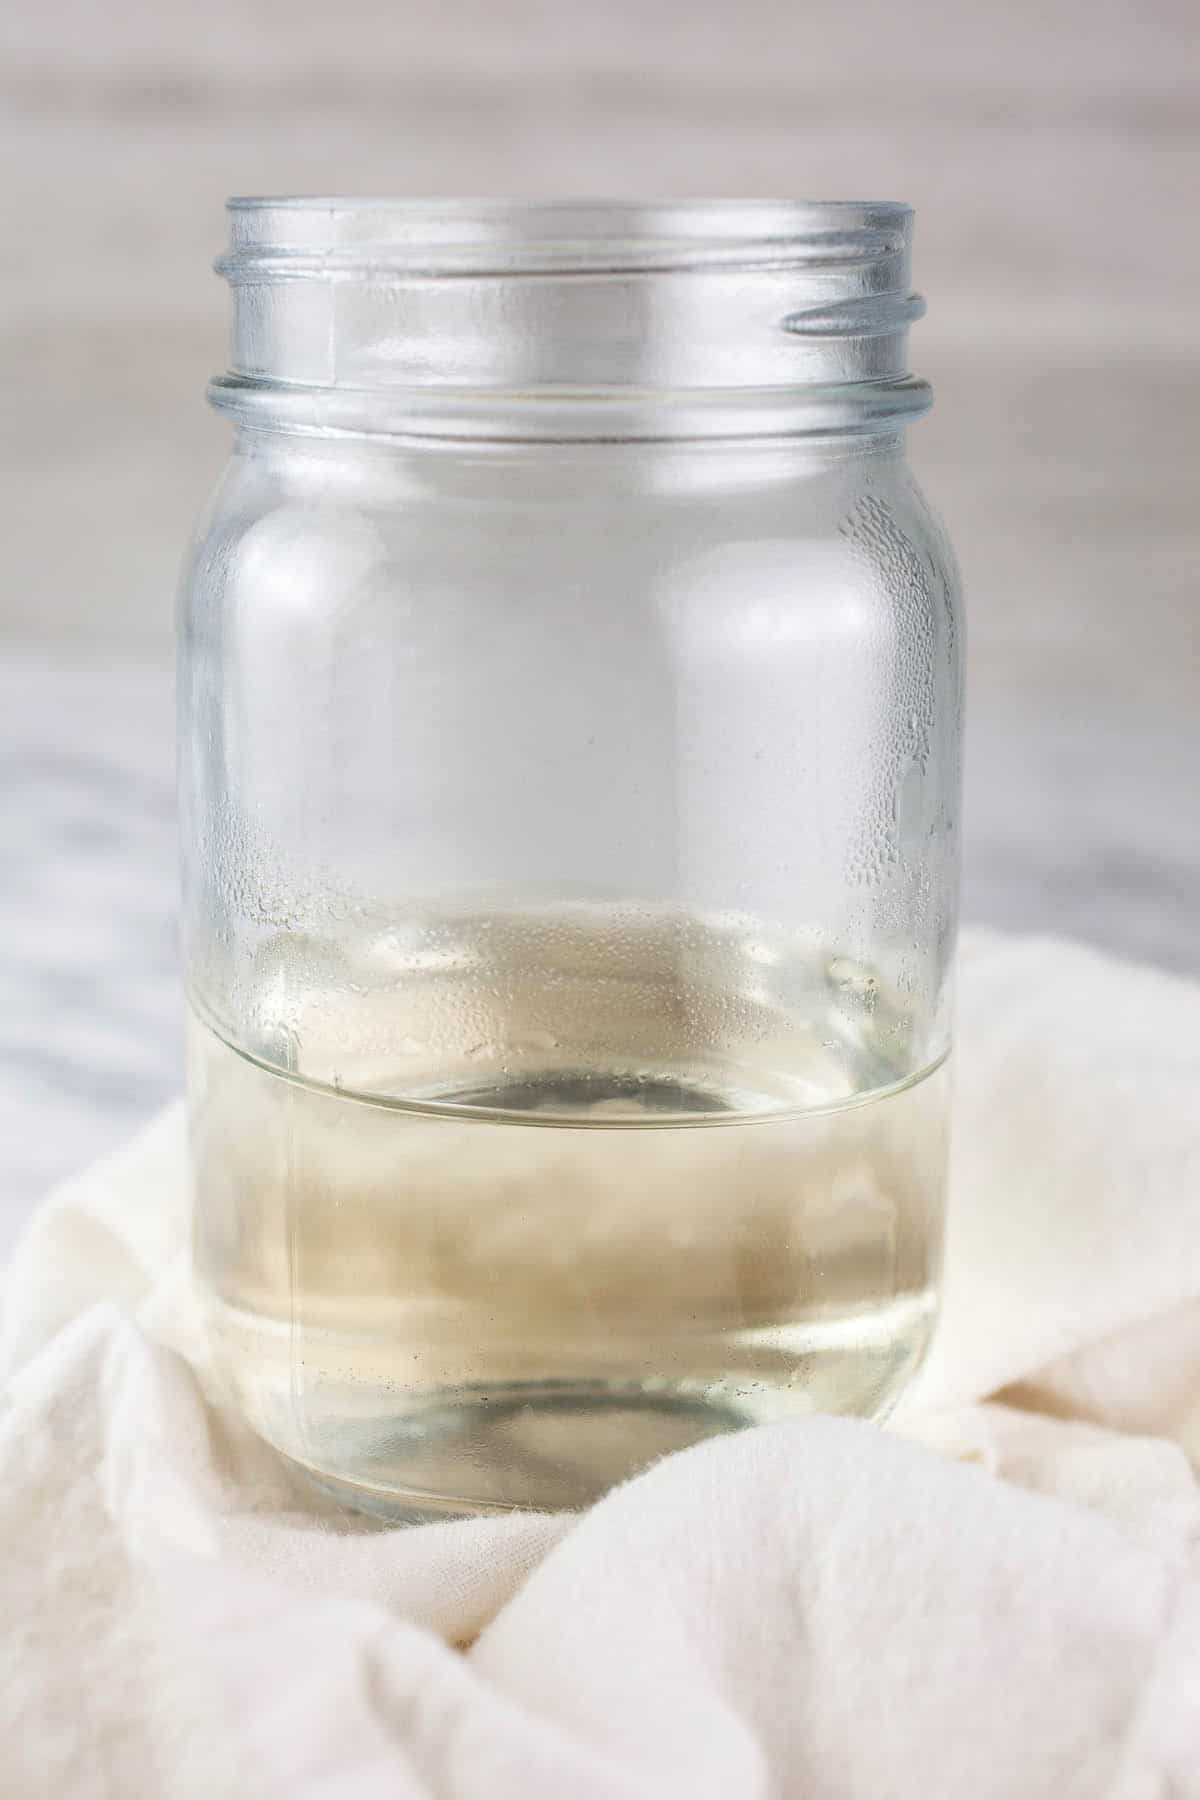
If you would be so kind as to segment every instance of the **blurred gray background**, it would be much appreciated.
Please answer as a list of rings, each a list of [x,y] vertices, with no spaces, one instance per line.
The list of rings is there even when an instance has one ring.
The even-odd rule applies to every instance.
[[[183,541],[223,456],[227,429],[204,409],[203,383],[223,362],[225,294],[208,266],[223,242],[222,197],[231,192],[769,195],[906,199],[918,207],[917,277],[931,310],[914,335],[913,365],[936,383],[937,409],[912,435],[913,460],[955,536],[967,578],[972,624],[966,899],[967,918],[1070,933],[1170,967],[1200,970],[1200,635],[1197,617],[1200,231],[1200,16],[1192,0],[1012,0],[986,7],[934,0],[547,3],[198,0],[166,7],[120,0],[11,0],[0,25],[6,217],[2,295],[5,584],[0,592],[0,749],[10,849],[0,917],[0,1244],[46,1182],[117,1140],[179,1084],[170,683],[172,592]]]

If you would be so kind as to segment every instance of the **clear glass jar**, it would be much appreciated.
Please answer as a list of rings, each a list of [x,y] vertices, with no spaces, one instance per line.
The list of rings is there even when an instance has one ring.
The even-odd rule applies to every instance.
[[[911,213],[903,206],[756,202],[644,205],[259,200],[232,202],[233,359],[211,396],[237,425],[236,450],[190,556],[181,606],[181,757],[197,1274],[219,1368],[257,1431],[350,1502],[396,1516],[579,1504],[662,1452],[718,1430],[822,1409],[879,1416],[920,1364],[935,1316],[945,1183],[949,969],[955,925],[961,698],[957,582],[947,543],[905,465],[902,432],[929,395],[906,371]]]

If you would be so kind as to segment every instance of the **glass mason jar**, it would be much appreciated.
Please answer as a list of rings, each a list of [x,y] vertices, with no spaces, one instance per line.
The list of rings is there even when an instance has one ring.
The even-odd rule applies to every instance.
[[[232,202],[232,367],[211,392],[236,425],[236,450],[190,555],[181,604],[181,753],[196,1268],[218,1369],[258,1432],[348,1501],[395,1517],[580,1504],[660,1453],[720,1430],[821,1409],[880,1416],[920,1364],[935,1316],[945,1188],[949,969],[955,928],[961,696],[957,584],[950,551],[904,461],[903,427],[929,404],[927,387],[906,373],[911,213],[891,203],[518,204],[295,199]]]

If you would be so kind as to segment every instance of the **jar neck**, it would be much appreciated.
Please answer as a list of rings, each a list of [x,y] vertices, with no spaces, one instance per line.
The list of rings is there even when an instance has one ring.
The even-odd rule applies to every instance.
[[[230,280],[234,300],[230,371],[211,386],[214,403],[242,419],[294,431],[512,442],[879,434],[927,409],[929,390],[907,372],[907,328],[924,308],[910,286],[911,213],[904,207],[768,203],[542,205],[341,201],[231,201],[232,247],[217,266]]]

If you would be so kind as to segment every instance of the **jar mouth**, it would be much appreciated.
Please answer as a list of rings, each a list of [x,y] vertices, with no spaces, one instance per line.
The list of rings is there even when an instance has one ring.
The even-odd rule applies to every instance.
[[[912,209],[900,202],[773,200],[555,200],[246,196],[228,200],[232,243],[216,268],[233,282],[296,275],[368,278],[381,270],[432,275],[634,274],[676,270],[759,269],[867,263],[905,252],[911,231]]]
[[[907,329],[925,308],[910,286],[912,211],[897,202],[770,200],[548,200],[386,199],[284,196],[230,200],[230,249],[216,264],[233,289],[230,371],[209,390],[216,404],[247,422],[318,433],[560,439],[821,434],[879,431],[927,409],[928,389],[907,372]]]

